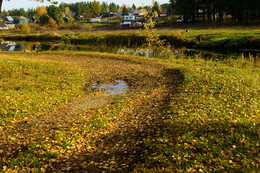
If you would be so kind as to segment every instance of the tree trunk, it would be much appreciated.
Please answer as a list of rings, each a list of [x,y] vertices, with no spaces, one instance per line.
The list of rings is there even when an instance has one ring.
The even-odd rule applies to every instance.
[[[213,21],[211,19],[211,7],[209,3],[207,12],[208,18],[208,22],[209,22]]]
[[[206,21],[205,16],[205,6],[203,4],[203,22],[205,22]]]
[[[1,15],[2,7],[3,0],[0,0],[0,13]]]
[[[219,17],[218,22],[222,22],[223,18],[223,14],[221,10],[220,9],[218,15],[219,13]]]

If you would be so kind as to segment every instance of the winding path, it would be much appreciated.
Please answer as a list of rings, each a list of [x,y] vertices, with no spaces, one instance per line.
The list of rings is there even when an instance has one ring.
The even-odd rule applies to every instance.
[[[62,106],[50,112],[41,113],[37,116],[25,118],[15,125],[15,129],[4,128],[3,135],[0,139],[1,143],[0,148],[5,148],[6,151],[11,150],[20,149],[24,146],[17,146],[18,142],[12,141],[12,136],[20,136],[19,143],[29,138],[33,141],[45,134],[55,135],[60,128],[70,131],[80,125],[76,123],[83,122],[98,111],[107,105],[113,104],[117,96],[109,97],[91,89],[91,85],[95,82],[104,83],[108,83],[115,80],[123,80],[130,84],[128,92],[119,96],[127,98],[126,105],[121,109],[119,113],[108,122],[107,128],[95,130],[88,134],[82,129],[86,126],[82,126],[80,131],[76,131],[85,139],[80,141],[80,147],[76,147],[71,154],[60,155],[47,166],[46,171],[51,172],[67,171],[72,172],[118,172],[123,171],[128,172],[135,169],[136,164],[141,164],[145,162],[145,155],[149,152],[149,148],[145,146],[145,141],[154,139],[159,136],[163,136],[165,131],[168,107],[183,81],[183,75],[176,69],[170,69],[165,65],[155,61],[144,60],[132,57],[120,57],[111,55],[93,54],[72,54],[58,53],[54,54],[38,53],[13,53],[14,55],[26,58],[41,59],[53,61],[58,61],[79,66],[85,70],[89,74],[86,78],[86,82],[85,89],[87,93],[86,97],[82,100],[75,101],[69,105]],[[15,157],[19,152],[18,150],[8,157]],[[4,141],[2,139],[11,139]]]

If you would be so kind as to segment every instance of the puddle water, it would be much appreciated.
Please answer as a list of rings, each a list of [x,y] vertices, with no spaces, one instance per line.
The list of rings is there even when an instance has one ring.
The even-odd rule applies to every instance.
[[[128,89],[128,86],[126,82],[121,80],[115,80],[116,84],[95,84],[90,87],[95,88],[101,89],[105,91],[105,94],[109,94],[114,95],[125,93]]]

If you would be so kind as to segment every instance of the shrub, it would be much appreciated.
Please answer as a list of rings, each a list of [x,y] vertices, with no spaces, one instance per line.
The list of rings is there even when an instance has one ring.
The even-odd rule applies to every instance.
[[[40,18],[40,24],[43,25],[47,25],[49,20],[49,16],[45,15],[41,15]]]
[[[51,27],[56,27],[57,25],[57,23],[54,19],[50,18],[49,17],[48,25]]]
[[[28,23],[27,25],[26,23],[22,25],[20,32],[22,33],[29,34],[30,32],[31,31],[29,25],[28,27]]]
[[[66,25],[62,25],[57,28],[60,30],[68,29],[73,30],[78,30],[82,29],[82,26],[79,24],[64,24]]]

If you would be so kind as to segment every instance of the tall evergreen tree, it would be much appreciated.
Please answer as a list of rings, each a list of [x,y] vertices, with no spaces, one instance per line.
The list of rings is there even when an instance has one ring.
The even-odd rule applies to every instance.
[[[101,6],[99,1],[94,0],[91,4],[91,12],[97,16],[100,15],[101,11]]]
[[[118,6],[114,3],[113,2],[109,4],[109,8],[110,12],[116,13],[117,11],[118,13]]]
[[[59,24],[63,23],[63,14],[60,8],[53,5],[49,6],[46,8],[46,9],[49,16]]]
[[[110,8],[109,7],[107,3],[105,2],[104,1],[101,5],[101,14],[103,15],[108,11],[106,10]]]
[[[133,11],[134,10],[138,9],[137,8],[134,3],[132,6]]]
[[[127,11],[126,5],[123,5],[122,10],[123,15],[127,15],[128,13],[128,9]]]

